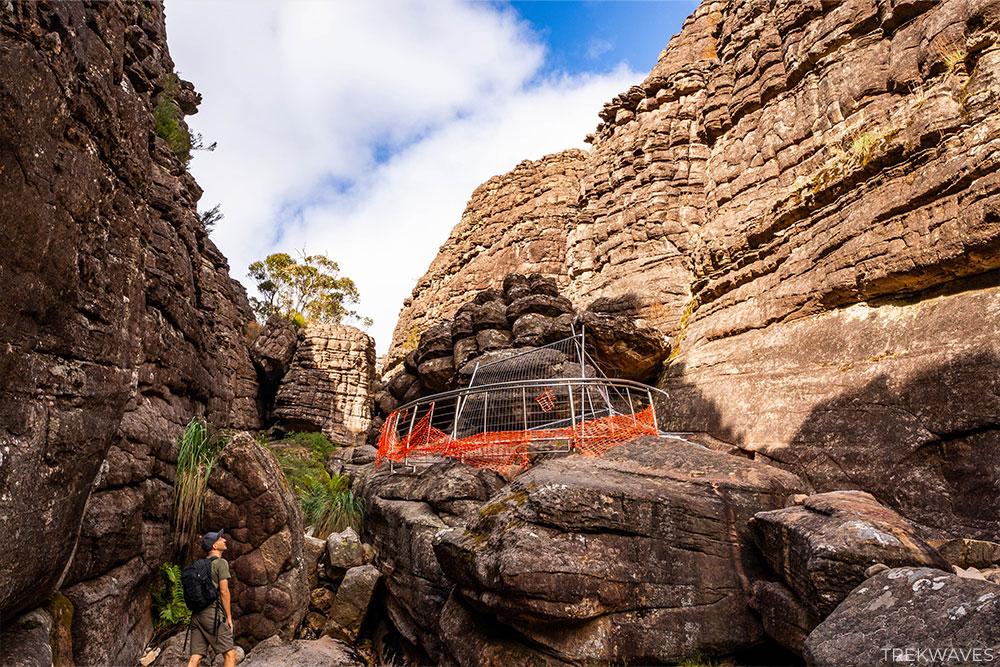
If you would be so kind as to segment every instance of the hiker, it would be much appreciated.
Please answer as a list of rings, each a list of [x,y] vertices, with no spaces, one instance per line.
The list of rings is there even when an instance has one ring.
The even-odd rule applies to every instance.
[[[211,580],[217,592],[215,602],[192,614],[190,628],[191,652],[187,667],[196,667],[204,656],[208,655],[208,646],[212,647],[216,654],[224,654],[224,667],[235,667],[236,655],[233,639],[233,625],[229,584],[230,572],[228,563],[222,556],[227,546],[222,530],[215,532],[207,532],[202,539],[202,547],[208,554],[206,559],[210,564]]]

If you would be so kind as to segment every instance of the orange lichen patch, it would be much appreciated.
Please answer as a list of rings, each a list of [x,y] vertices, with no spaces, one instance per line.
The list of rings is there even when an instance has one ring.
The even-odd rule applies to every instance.
[[[386,421],[380,436],[376,461],[379,466],[384,458],[400,463],[410,457],[433,455],[451,458],[477,467],[491,469],[502,474],[515,474],[529,466],[529,448],[535,443],[565,440],[586,456],[600,456],[613,447],[644,435],[657,435],[657,430],[652,405],[636,414],[615,415],[589,420],[567,427],[549,430],[491,431],[456,439],[431,424],[432,410],[414,424],[403,439],[399,440],[397,427],[401,421],[405,424],[407,411],[392,413]]]

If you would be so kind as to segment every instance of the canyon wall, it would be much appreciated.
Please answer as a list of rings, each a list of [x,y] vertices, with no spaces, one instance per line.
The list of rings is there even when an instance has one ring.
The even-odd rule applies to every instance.
[[[193,114],[200,99],[188,83],[172,78],[173,64],[167,52],[162,3],[0,3],[0,241],[6,251],[0,266],[4,295],[0,309],[0,377],[0,491],[4,508],[0,522],[6,545],[0,561],[0,613],[4,622],[40,604],[60,587],[76,608],[73,618],[74,657],[80,665],[132,662],[152,631],[147,590],[153,569],[168,559],[176,437],[194,415],[220,426],[251,428],[259,426],[257,378],[243,336],[250,314],[244,289],[229,277],[227,263],[201,225],[195,207],[201,192],[182,162],[155,131],[154,109],[169,96],[173,114]]]
[[[993,0],[851,0],[837,3],[731,0],[703,2],[663,52],[649,77],[605,105],[578,174],[575,205],[563,211],[566,260],[557,273],[577,308],[599,298],[672,336],[676,352],[659,383],[671,396],[660,425],[682,431],[701,431],[802,474],[815,490],[865,489],[921,524],[941,533],[993,538],[1000,534],[1000,373],[1000,219],[996,213],[1000,188],[1000,84],[1000,4]],[[416,290],[445,274],[503,277],[475,254],[455,250],[465,228],[460,223]],[[450,316],[413,300],[404,306],[387,367],[391,369],[418,311],[427,327]],[[482,202],[475,194],[462,221],[474,218]],[[449,290],[464,291],[454,278]]]

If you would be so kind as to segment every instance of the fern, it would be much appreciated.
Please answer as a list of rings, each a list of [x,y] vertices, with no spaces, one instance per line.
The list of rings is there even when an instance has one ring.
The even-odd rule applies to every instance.
[[[152,596],[153,614],[161,628],[172,628],[189,622],[191,614],[184,600],[180,569],[178,565],[171,563],[165,563],[159,568],[157,579],[152,589]]]

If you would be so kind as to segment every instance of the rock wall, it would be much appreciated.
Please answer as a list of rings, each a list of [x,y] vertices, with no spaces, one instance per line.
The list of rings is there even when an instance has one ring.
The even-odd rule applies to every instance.
[[[201,190],[154,129],[153,109],[174,67],[167,52],[161,3],[3,3],[0,11],[0,240],[7,251],[0,270],[5,295],[0,310],[0,335],[5,347],[0,359],[0,485],[3,507],[0,524],[6,547],[0,561],[0,616],[4,621],[41,603],[60,587],[73,604],[74,657],[78,664],[130,663],[152,632],[146,592],[152,570],[168,558],[175,438],[191,416],[201,415],[218,426],[258,427],[257,380],[243,339],[249,311],[244,290],[229,277],[226,261],[203,230],[195,209]],[[184,114],[194,113],[199,99],[187,82],[178,82],[175,103]],[[106,618],[103,626],[86,621],[98,612]]]
[[[579,180],[582,175],[586,154],[579,150],[569,150],[534,161],[525,161],[506,174],[492,178],[475,190],[460,221],[453,230],[425,275],[420,279],[401,310],[383,372],[391,373],[423,332],[444,320],[452,317],[470,292],[501,287],[503,277],[512,272],[538,272],[556,279],[561,287],[568,283],[567,269],[563,260],[567,247],[567,233],[576,221],[579,202]]]
[[[299,341],[290,365],[278,388],[272,417],[280,428],[287,431],[321,431],[332,440],[347,447],[365,441],[372,419],[372,385],[375,373],[375,344],[372,338],[354,327],[338,324],[311,324],[299,333]]]
[[[911,519],[944,533],[995,538],[1000,532],[1000,437],[998,303],[1000,292],[1000,219],[997,215],[1000,149],[1000,46],[996,42],[1000,13],[996,0],[934,2],[886,0],[808,1],[705,0],[665,48],[648,78],[606,104],[580,170],[575,220],[566,220],[565,291],[575,305],[608,298],[625,314],[672,336],[677,350],[660,383],[673,398],[661,424],[681,431],[707,431],[713,436],[803,474],[817,491],[848,487],[867,490]],[[448,243],[433,266],[460,266],[452,272],[488,274],[492,266]],[[414,301],[404,308],[400,322],[412,322],[414,309],[425,310],[428,325],[447,316]],[[474,216],[475,197],[465,217]]]

